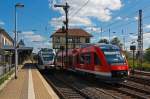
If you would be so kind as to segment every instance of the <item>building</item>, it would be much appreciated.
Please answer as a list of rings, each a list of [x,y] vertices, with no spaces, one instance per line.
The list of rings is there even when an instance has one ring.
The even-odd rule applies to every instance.
[[[9,65],[9,67],[13,66],[15,66],[11,64],[14,64],[15,60],[15,54],[14,45],[13,47],[14,43],[13,39],[9,35],[4,29],[0,28],[0,67],[4,67],[5,69],[5,66]],[[20,40],[18,44],[17,45],[18,59],[18,63],[21,64],[27,57],[27,56],[31,54],[33,49],[32,47],[26,47],[23,40]],[[0,72],[1,70],[3,68],[0,68]]]
[[[92,35],[82,29],[68,29],[68,47],[69,49],[74,48],[79,48],[81,44],[88,43],[90,43],[90,39],[92,36]],[[61,29],[58,30],[50,36],[52,39],[52,43],[53,49],[60,49],[60,48],[62,45],[65,49],[66,47],[66,33],[61,31],[63,30]]]
[[[0,49],[4,47],[12,47],[13,45],[13,40],[9,35],[4,29],[0,28]]]
[[[8,48],[13,47],[13,43],[14,41],[13,40],[9,35],[4,29],[0,28],[0,75],[1,75],[8,70],[10,70],[10,65],[11,65],[13,61],[12,62],[13,53],[10,51],[3,50],[4,48]]]

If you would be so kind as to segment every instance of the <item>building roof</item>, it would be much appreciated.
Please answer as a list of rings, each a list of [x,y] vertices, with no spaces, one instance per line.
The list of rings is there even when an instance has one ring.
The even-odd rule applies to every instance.
[[[18,47],[20,48],[16,48],[19,50],[33,50],[33,47]],[[3,47],[2,50],[10,50],[11,51],[12,50],[13,52],[14,48],[15,47]]]
[[[87,37],[91,37],[93,36],[84,30],[82,29],[68,29],[68,36],[74,36]],[[59,29],[49,37],[58,36],[65,36],[66,33],[61,31],[63,30],[61,29]]]
[[[22,47],[20,46],[24,47],[25,45],[24,41],[21,39],[17,45],[17,46]]]
[[[0,33],[2,33],[4,35],[13,43],[14,41],[12,38],[5,30],[0,27]]]

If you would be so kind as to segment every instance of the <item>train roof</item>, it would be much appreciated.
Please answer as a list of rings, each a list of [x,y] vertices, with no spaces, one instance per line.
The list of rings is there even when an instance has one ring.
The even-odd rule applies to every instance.
[[[100,47],[102,50],[112,49],[113,50],[119,50],[121,49],[117,46],[112,44],[98,43],[94,43],[96,44],[88,43],[90,44],[84,44],[79,47],[84,48],[94,46]]]
[[[37,53],[40,54],[44,53],[48,53],[53,54],[51,53],[55,54],[54,50],[49,48],[43,48]]]

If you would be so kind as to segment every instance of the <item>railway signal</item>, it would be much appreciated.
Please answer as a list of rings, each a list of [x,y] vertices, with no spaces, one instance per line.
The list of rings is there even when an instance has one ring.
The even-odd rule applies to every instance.
[[[133,67],[132,71],[134,75],[134,73],[135,63],[134,65],[135,57],[134,59],[135,55],[136,46],[135,45],[131,45],[130,47],[130,51],[131,49],[133,53]]]

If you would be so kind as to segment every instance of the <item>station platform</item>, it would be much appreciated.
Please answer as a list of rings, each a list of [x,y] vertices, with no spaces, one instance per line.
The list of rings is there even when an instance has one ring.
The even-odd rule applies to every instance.
[[[35,65],[32,64],[31,61],[27,61],[29,62],[26,62],[22,68],[17,72],[17,79],[12,78],[12,80],[10,80],[8,84],[0,91],[0,99],[59,99],[59,98],[56,93],[55,93],[51,87],[42,76],[38,70],[36,69]]]

